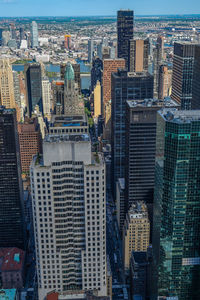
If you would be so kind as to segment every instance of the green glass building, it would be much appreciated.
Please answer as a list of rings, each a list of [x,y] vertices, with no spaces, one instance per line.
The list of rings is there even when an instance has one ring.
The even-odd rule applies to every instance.
[[[151,298],[156,300],[158,296],[177,297],[178,300],[193,300],[200,299],[200,111],[179,111],[175,109],[164,109],[158,112],[157,117],[156,156],[154,208],[153,242],[154,274],[154,290]]]

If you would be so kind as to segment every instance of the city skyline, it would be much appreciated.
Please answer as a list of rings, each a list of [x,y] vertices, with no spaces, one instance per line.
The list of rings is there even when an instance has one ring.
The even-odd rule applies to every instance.
[[[124,7],[124,2],[121,0],[116,1],[112,0],[109,3],[105,0],[101,1],[101,5],[98,9],[96,5],[92,5],[94,1],[88,0],[84,1],[84,4],[79,0],[74,1],[69,5],[66,0],[59,0],[60,5],[59,6],[52,0],[49,1],[45,0],[41,1],[37,0],[28,2],[24,0],[0,0],[0,9],[1,13],[0,17],[15,17],[19,16],[23,17],[34,16],[90,16],[110,16],[115,15],[117,10],[122,9],[134,9],[137,17],[137,15],[150,15],[154,16],[159,15],[181,15],[196,14],[196,8],[198,4],[198,0],[192,0],[188,8],[188,2],[184,1],[178,1],[174,2],[170,0],[166,3],[161,3],[157,0],[151,1],[151,5],[147,5],[149,4],[147,0],[137,1],[133,4],[133,2],[129,0],[126,1],[126,5]],[[66,13],[63,13],[63,7],[66,6]]]

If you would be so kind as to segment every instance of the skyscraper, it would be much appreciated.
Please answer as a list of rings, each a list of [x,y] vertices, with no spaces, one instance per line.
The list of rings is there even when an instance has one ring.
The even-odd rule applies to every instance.
[[[38,43],[38,26],[36,22],[34,21],[32,21],[31,26],[31,47],[33,48],[37,48],[39,44]]]
[[[172,85],[172,93],[171,97],[181,104],[181,108],[185,110],[192,109],[190,108],[196,109],[200,108],[199,101],[195,101],[195,105],[192,104],[193,94],[193,81],[195,80],[194,75],[194,71],[195,63],[194,65],[195,57],[195,48],[199,46],[193,43],[187,42],[180,43],[174,43],[174,57],[173,62]]]
[[[33,63],[29,64],[26,64],[24,68],[26,85],[27,97],[27,104],[28,114],[30,118],[35,109],[35,106],[38,105],[41,112],[43,112],[42,95],[42,88],[41,71],[41,67],[39,63]]]
[[[158,89],[159,73],[159,69],[161,64],[162,64],[164,52],[164,37],[160,36],[158,36],[156,44],[156,49],[155,47],[153,56],[154,64],[154,97],[157,98],[158,98]]]
[[[115,185],[118,178],[125,178],[125,136],[126,102],[128,100],[141,100],[147,98],[153,98],[153,76],[146,72],[140,73],[130,73],[126,71],[118,70],[118,73],[112,73],[111,78],[111,91],[112,109],[111,113],[112,115],[111,119],[112,125],[112,177],[113,175],[112,181],[113,191],[115,194]]]
[[[118,69],[125,69],[125,60],[123,59],[105,59],[103,62],[103,105],[104,117],[105,115],[105,108],[106,104],[111,98],[111,75],[113,72],[117,72]]]
[[[94,44],[93,39],[89,39],[88,42],[88,62],[91,63],[93,59],[94,53]]]
[[[153,300],[158,296],[163,296],[176,297],[180,300],[199,299],[200,289],[199,283],[200,275],[200,207],[199,194],[200,184],[199,179],[200,161],[199,157],[200,141],[200,111],[178,111],[174,109],[164,109],[158,112],[157,119],[156,158],[155,193],[154,201],[153,242],[153,256],[156,269],[152,283],[157,283]]]
[[[65,49],[70,50],[71,48],[71,35],[70,34],[66,34],[65,36],[65,40],[64,43]]]
[[[193,109],[200,109],[200,83],[199,85],[200,79],[200,45],[197,45],[196,44],[195,50],[195,54],[194,69],[193,86],[193,91],[191,107]],[[198,43],[200,44],[200,42]]]
[[[129,41],[129,58],[128,63],[129,71],[132,72],[139,72],[148,71],[148,66],[149,46],[149,41],[148,39],[144,40],[140,39],[134,40],[133,39]]]
[[[14,23],[11,23],[10,25],[10,29],[11,39],[16,41],[16,28]]]
[[[81,85],[80,70],[80,64],[76,63],[78,64],[72,64],[72,66],[74,70],[74,78],[76,83],[78,84],[79,90],[81,93]],[[66,68],[67,63],[62,63],[61,62],[60,67],[61,80],[64,80]]]
[[[71,63],[68,62],[66,67],[65,78],[64,98],[64,114],[67,115],[80,115],[84,114],[84,104],[82,98],[79,93],[79,90],[77,82],[76,84],[75,81],[74,70],[71,64]]]
[[[21,177],[20,156],[19,144],[17,130],[16,113],[14,109],[7,109],[1,105],[0,110],[0,208],[0,247],[17,247],[23,249],[25,245],[24,224],[24,219],[23,215],[24,211],[23,202],[23,194]]]
[[[125,59],[127,70],[128,68],[129,46],[129,40],[133,39],[134,19],[134,12],[131,10],[121,10],[117,12],[117,57]]]
[[[42,152],[42,146],[41,141],[42,141],[40,129],[40,126],[38,122],[37,118],[31,119],[26,118],[28,119],[25,119],[24,123],[19,123],[18,126],[18,130],[20,149],[21,165],[21,169],[24,174],[29,175],[31,161],[32,161],[33,156],[37,154]]]
[[[2,105],[6,107],[7,108],[15,108],[14,90],[13,77],[12,69],[9,59],[1,59],[0,62],[0,105]]]
[[[94,117],[97,118],[101,115],[102,110],[101,95],[101,86],[99,81],[97,81],[97,83],[94,89]]]
[[[127,100],[126,111],[126,129],[125,158],[126,156],[125,165],[125,187],[124,220],[126,214],[133,203],[137,201],[142,201],[147,205],[149,213],[149,218],[152,225],[153,205],[154,179],[155,173],[155,161],[156,139],[156,119],[157,111],[163,107],[178,107],[177,103],[169,98],[164,101],[160,101],[152,99],[139,100],[135,101]],[[122,209],[120,215],[124,214]]]
[[[79,92],[80,94],[81,92],[81,84],[80,69],[80,64],[76,63],[77,64],[72,64],[72,66],[74,70],[74,79],[77,84],[78,84]]]
[[[171,92],[172,78],[172,70],[169,70],[168,66],[166,65],[161,64],[159,68],[158,81],[158,99],[164,99],[164,98],[169,96]]]
[[[101,85],[102,83],[102,78],[103,66],[103,62],[99,57],[95,57],[92,62],[91,75],[91,91],[93,91],[95,86],[96,86],[97,82],[98,81],[99,81]]]
[[[70,133],[55,134],[46,136],[43,145],[43,157],[36,156],[32,161],[31,170],[31,184],[33,203],[33,208],[36,248],[36,254],[38,274],[39,300],[43,300],[47,293],[55,289],[59,292],[70,290],[87,290],[94,289],[98,291],[98,295],[104,296],[107,292],[106,281],[106,204],[105,197],[106,193],[105,180],[105,164],[100,154],[91,152],[91,142],[88,133],[81,133],[82,125],[76,122],[76,132]],[[64,122],[62,129],[66,130],[66,126]],[[72,115],[68,117],[70,125],[70,119],[74,117]]]
[[[129,272],[130,262],[132,251],[141,252],[146,252],[149,245],[150,235],[150,224],[148,216],[148,212],[146,204],[143,202],[138,201],[138,202],[133,203],[129,211],[126,216],[126,219],[124,224],[123,233],[123,254],[124,268],[126,272]]]
[[[20,83],[19,74],[15,71],[13,71],[13,81],[14,93],[14,97],[16,105],[20,108],[21,104],[21,99],[20,95],[21,97],[20,90]]]
[[[21,26],[19,30],[20,32],[20,42],[25,39],[25,37],[24,28],[22,27]]]
[[[50,117],[51,109],[51,84],[48,78],[48,77],[42,79],[42,95],[43,111],[44,115]]]
[[[62,81],[53,81],[52,83],[53,101],[53,108],[54,114],[59,115],[64,114],[64,82]]]

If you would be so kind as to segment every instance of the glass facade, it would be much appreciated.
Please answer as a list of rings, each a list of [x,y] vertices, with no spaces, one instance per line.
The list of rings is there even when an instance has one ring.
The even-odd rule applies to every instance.
[[[193,99],[193,80],[195,80],[194,76],[195,58],[195,49],[197,46],[196,44],[188,43],[175,43],[174,46],[173,72],[172,79],[172,98],[181,104],[181,108],[185,110],[194,109],[198,109],[200,106],[195,107],[192,105]]]
[[[25,69],[26,86],[27,94],[27,98],[28,102],[27,105],[29,117],[31,117],[32,113],[35,109],[35,106],[38,105],[41,112],[43,112],[42,96],[42,92],[41,73],[41,67],[39,63],[32,63],[34,64],[29,64],[25,65],[24,69]]]
[[[31,25],[31,35],[32,41],[31,39],[32,48],[34,48],[38,47],[38,27],[36,22],[34,20]]]
[[[129,46],[129,40],[133,39],[134,16],[134,12],[131,10],[119,10],[117,14],[117,36],[118,42],[117,46],[118,54],[118,58],[122,58],[125,59],[126,63],[126,67],[128,68]]]
[[[0,247],[13,247],[24,248],[23,207],[23,202],[22,186],[20,164],[19,143],[18,139],[17,130],[16,115],[15,110],[8,110],[1,106],[0,109],[0,208]]]
[[[118,73],[112,73],[111,80],[111,88],[112,110],[111,114],[112,130],[112,177],[113,191],[115,194],[115,189],[116,181],[120,178],[124,178],[125,176],[125,137],[126,127],[125,129],[126,117],[126,100],[140,100],[148,98],[153,98],[153,76],[146,72],[142,73],[131,73],[124,71],[119,70]]]
[[[200,282],[200,179],[200,111],[188,111],[188,113],[181,111],[175,113],[166,110],[158,113],[157,133],[156,172],[154,207],[153,245],[154,259],[156,269],[154,275],[158,278],[154,281],[158,282],[157,291],[158,296],[177,296],[179,300],[199,299],[200,291],[200,287],[198,283]]]

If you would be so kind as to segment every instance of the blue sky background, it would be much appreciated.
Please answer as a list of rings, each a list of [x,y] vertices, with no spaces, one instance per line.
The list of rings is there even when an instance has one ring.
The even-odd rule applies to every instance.
[[[141,15],[172,14],[200,14],[200,0],[0,0],[0,17],[5,16],[76,16],[99,15],[115,15],[118,9],[128,9],[126,8],[134,9],[136,15]]]

